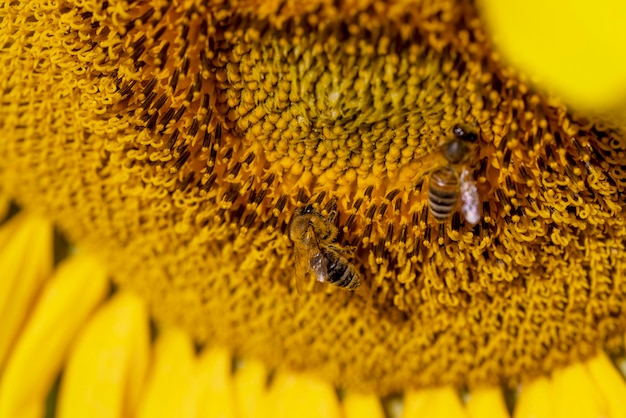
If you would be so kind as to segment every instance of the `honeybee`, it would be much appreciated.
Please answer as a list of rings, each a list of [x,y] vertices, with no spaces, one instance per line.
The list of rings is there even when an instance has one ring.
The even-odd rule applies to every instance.
[[[352,290],[360,286],[360,275],[354,265],[350,263],[346,257],[350,250],[336,243],[338,229],[333,223],[337,215],[336,204],[333,202],[328,218],[323,216],[310,204],[295,210],[289,227],[289,238],[294,242],[296,267],[296,286],[298,293],[302,294],[309,284],[307,278],[310,271],[315,279],[313,286],[318,282],[327,282],[339,287]]]
[[[477,188],[472,179],[472,174],[466,165],[468,159],[474,147],[477,137],[475,133],[470,132],[456,125],[453,130],[453,138],[445,142],[441,147],[444,163],[436,166],[430,172],[428,180],[428,202],[429,210],[435,220],[439,223],[445,222],[454,212],[457,208],[459,200],[461,213],[466,221],[473,225],[477,224],[481,218],[480,207],[480,200]]]

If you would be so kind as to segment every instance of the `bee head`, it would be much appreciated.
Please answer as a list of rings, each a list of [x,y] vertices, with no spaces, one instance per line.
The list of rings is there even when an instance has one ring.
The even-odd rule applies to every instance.
[[[444,154],[449,163],[454,164],[460,164],[468,156],[472,143],[476,142],[478,138],[477,133],[471,132],[460,126],[456,125],[453,129],[454,138],[445,145]]]
[[[453,129],[453,133],[458,139],[472,143],[476,142],[478,138],[477,134],[473,132],[471,132],[465,128],[461,126],[457,125],[455,125]]]
[[[314,212],[315,210],[312,204],[309,204],[305,206],[301,209],[301,214],[310,214]]]

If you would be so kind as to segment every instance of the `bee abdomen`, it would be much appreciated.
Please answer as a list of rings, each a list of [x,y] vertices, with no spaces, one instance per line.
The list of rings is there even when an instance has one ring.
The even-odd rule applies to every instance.
[[[459,198],[459,180],[457,174],[452,168],[444,167],[432,173],[429,180],[428,191],[428,202],[430,211],[437,222],[442,222],[451,216],[455,209]]]
[[[328,282],[336,286],[348,289],[356,289],[360,284],[360,279],[358,273],[349,261],[337,254],[333,254],[329,252],[326,255],[329,262],[327,266],[328,276]]]
[[[359,287],[360,283],[359,275],[354,268],[354,267],[349,264],[341,265],[341,269],[338,269],[329,274],[329,282],[339,287],[347,289],[355,289]]]

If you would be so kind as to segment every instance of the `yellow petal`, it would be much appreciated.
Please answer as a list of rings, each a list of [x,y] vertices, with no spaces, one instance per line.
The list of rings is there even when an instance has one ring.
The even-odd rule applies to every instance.
[[[195,387],[195,368],[197,364],[195,357],[193,344],[187,334],[177,328],[170,328],[163,330],[155,345],[152,368],[139,409],[138,418],[168,417],[185,418],[195,418],[197,414],[197,391]]]
[[[586,363],[587,369],[595,384],[602,394],[608,408],[610,418],[626,417],[626,384],[623,378],[603,352],[590,360]]]
[[[204,352],[201,356],[197,368],[197,386],[199,393],[198,417],[217,418],[232,418],[236,417],[234,405],[234,392],[231,369],[232,369],[232,359],[228,350],[217,348],[213,348]]]
[[[18,414],[6,415],[6,417],[15,418],[41,418],[45,416],[46,410],[46,406],[45,402],[33,402],[23,408],[22,408]]]
[[[268,406],[268,392],[266,388],[268,373],[265,367],[261,362],[253,360],[245,360],[235,374],[234,383],[236,402],[240,418],[261,418],[270,417]]]
[[[43,281],[50,276],[52,268],[52,226],[46,221],[33,215],[10,220],[9,224],[17,221],[18,225],[7,226],[10,229],[15,228],[14,232],[8,237],[5,245],[0,250],[0,268],[2,272],[2,280],[0,280],[0,341],[0,369],[6,361],[9,353],[41,289]]]
[[[542,86],[558,90],[559,94],[575,105],[587,107],[609,107],[626,99],[626,55],[621,52],[626,41],[626,3],[613,0],[586,1],[582,0],[554,0],[550,1],[530,0],[513,2],[497,0],[481,0],[481,10],[491,30],[493,39],[506,58],[538,81]]]
[[[84,256],[75,256],[62,264],[45,288],[9,359],[0,384],[0,417],[11,417],[20,416],[34,404],[43,404],[48,391],[60,369],[70,343],[85,320],[106,294],[108,286],[108,280],[103,270],[94,259]]]
[[[57,417],[62,418],[110,418],[134,415],[132,410],[139,388],[132,386],[144,381],[148,356],[149,334],[146,309],[141,299],[131,293],[126,292],[118,294],[99,310],[81,332],[71,350],[68,363],[63,374],[59,395]]]
[[[551,393],[551,382],[545,377],[540,377],[522,385],[518,399],[516,403],[515,409],[513,414],[514,418],[550,418],[554,417],[554,407],[552,403],[553,399]]]
[[[404,418],[420,418],[425,417],[440,418],[467,418],[468,416],[455,389],[451,387],[442,387],[444,388],[427,389],[416,391],[408,391],[405,395],[402,416]]]
[[[472,390],[466,403],[466,408],[471,418],[481,418],[485,417],[494,418],[508,418],[509,416],[502,394],[500,387],[486,387],[484,388],[477,388]]]
[[[591,377],[582,363],[576,363],[565,368],[557,370],[553,373],[552,380],[552,393],[555,406],[556,417],[565,418],[575,417],[580,418],[595,418],[608,416],[607,407],[598,388],[596,386]]]
[[[384,414],[380,400],[376,395],[368,395],[348,392],[342,402],[343,406],[344,418],[384,418]]]
[[[340,417],[340,410],[337,397],[333,387],[328,384],[309,377],[304,375],[298,375],[286,372],[279,372],[275,377],[270,390],[270,407],[275,417],[327,418]]]

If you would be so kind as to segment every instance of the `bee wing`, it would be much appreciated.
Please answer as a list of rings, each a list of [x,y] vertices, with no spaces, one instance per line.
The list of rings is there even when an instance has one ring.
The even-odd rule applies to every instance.
[[[319,252],[310,259],[310,267],[314,274],[316,281],[323,283],[325,282],[328,276],[327,266],[326,265],[326,261],[321,252]]]
[[[315,243],[316,249],[309,259],[309,266],[312,273],[308,283],[307,292],[316,293],[322,289],[320,284],[325,282],[328,276],[327,267],[327,260],[323,253],[316,236],[315,237]]]
[[[317,292],[319,289],[317,285],[320,282],[325,282],[328,274],[327,272],[326,261],[324,257],[318,241],[317,236],[313,228],[309,227],[305,237],[306,245],[299,245],[296,249],[295,253],[296,259],[296,288],[299,294],[304,294],[308,292]]]
[[[467,222],[473,225],[477,224],[481,220],[480,201],[477,187],[471,178],[471,174],[467,168],[463,168],[460,177],[460,186],[461,208],[462,215]]]
[[[302,267],[298,267],[295,279],[297,294],[315,293],[320,290],[318,284],[324,282],[327,273],[324,273],[326,269],[325,263],[320,253],[310,252],[305,256],[297,256],[302,259],[305,265]]]
[[[295,277],[296,289],[299,294],[304,294],[307,287],[307,283],[308,273],[310,269],[308,260],[309,258],[308,251],[301,246],[296,246],[294,254],[295,256],[295,266],[296,264]]]

